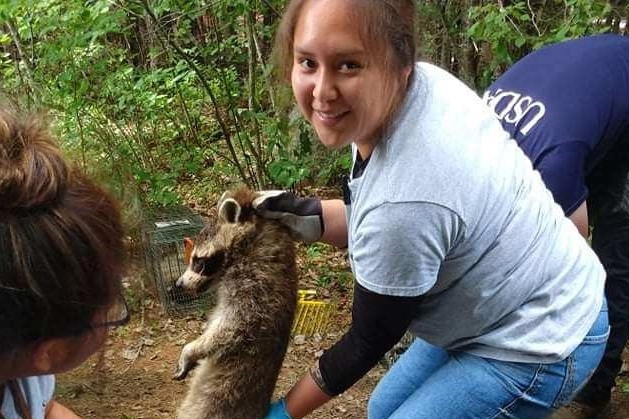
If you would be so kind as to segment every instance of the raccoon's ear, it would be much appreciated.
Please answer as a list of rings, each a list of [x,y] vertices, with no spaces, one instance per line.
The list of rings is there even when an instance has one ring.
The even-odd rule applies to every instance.
[[[220,207],[224,200],[229,199],[227,198],[232,198],[232,194],[231,191],[225,191],[218,200],[217,207]]]
[[[241,213],[241,208],[238,202],[232,198],[227,198],[222,200],[219,204],[218,213],[219,219],[224,222],[231,223],[236,223],[239,221]]]
[[[183,239],[184,251],[184,260],[186,265],[190,263],[191,256],[194,245],[194,241],[189,237],[184,237]]]

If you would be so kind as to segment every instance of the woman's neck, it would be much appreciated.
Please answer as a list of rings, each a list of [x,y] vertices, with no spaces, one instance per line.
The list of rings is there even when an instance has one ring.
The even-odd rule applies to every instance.
[[[364,160],[368,160],[375,147],[375,145],[370,143],[368,144],[357,144],[357,150],[361,159],[364,161]]]

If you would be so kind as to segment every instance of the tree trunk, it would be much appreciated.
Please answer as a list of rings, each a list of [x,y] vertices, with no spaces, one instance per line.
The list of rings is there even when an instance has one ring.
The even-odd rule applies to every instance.
[[[24,51],[21,38],[18,30],[13,19],[9,18],[5,21],[5,25],[10,35],[17,52],[18,60],[22,62],[26,71],[26,80],[31,94],[31,98],[35,104],[39,104],[39,94],[36,82],[34,76],[33,66],[31,61]],[[17,67],[19,70],[19,65]]]
[[[462,18],[462,43],[460,63],[461,77],[471,87],[477,90],[479,88],[478,81],[479,52],[476,46],[472,40],[468,38],[465,31],[474,23],[470,21],[467,11],[474,6],[480,5],[481,0],[464,0],[461,8]]]

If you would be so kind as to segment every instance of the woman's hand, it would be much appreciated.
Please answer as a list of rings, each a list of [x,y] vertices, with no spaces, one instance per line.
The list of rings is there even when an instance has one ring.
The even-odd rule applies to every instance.
[[[258,191],[253,203],[253,207],[260,216],[271,219],[277,219],[283,224],[290,228],[296,238],[307,243],[321,241],[339,247],[347,247],[347,230],[345,206],[342,200],[321,200],[317,198],[301,198],[292,193],[279,190]]]
[[[45,419],[82,419],[69,409],[63,405],[53,399],[47,403],[45,415]]]
[[[324,228],[321,200],[317,198],[301,198],[289,192],[279,190],[259,191],[253,202],[253,206],[257,213],[263,217],[271,219],[276,219],[291,229],[297,239],[305,242],[310,243],[320,240],[323,234]]]

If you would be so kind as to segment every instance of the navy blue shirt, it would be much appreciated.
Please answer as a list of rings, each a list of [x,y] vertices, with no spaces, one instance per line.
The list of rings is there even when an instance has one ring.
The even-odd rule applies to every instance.
[[[608,152],[621,140],[629,141],[629,38],[613,35],[599,35],[564,42],[545,47],[522,58],[489,87],[482,97],[501,121],[503,126],[518,143],[540,173],[556,202],[561,205],[565,213],[569,215],[580,206],[587,197],[586,177]]]

